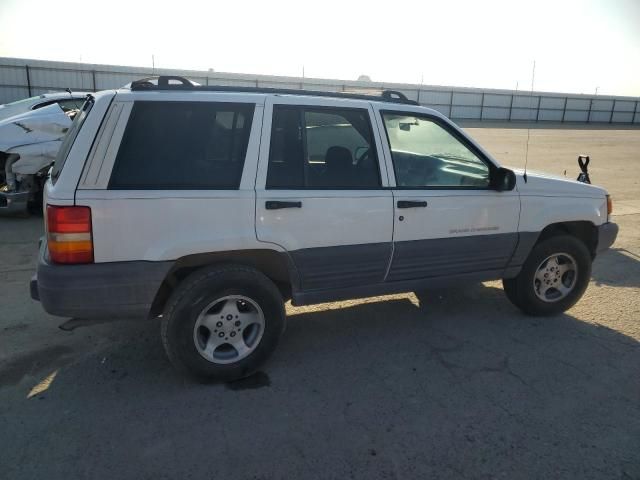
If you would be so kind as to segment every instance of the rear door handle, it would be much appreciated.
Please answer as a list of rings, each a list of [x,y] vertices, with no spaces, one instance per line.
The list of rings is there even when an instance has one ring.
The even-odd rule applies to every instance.
[[[427,201],[413,201],[401,200],[397,202],[397,208],[402,209],[408,208],[427,207]]]
[[[265,201],[265,208],[268,210],[272,210],[288,208],[302,208],[302,201]]]

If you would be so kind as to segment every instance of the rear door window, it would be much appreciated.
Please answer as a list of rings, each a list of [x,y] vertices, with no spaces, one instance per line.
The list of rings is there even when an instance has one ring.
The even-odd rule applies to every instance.
[[[238,189],[242,174],[254,109],[254,104],[210,102],[159,102],[139,101],[134,104],[115,162],[109,185],[109,189]]]
[[[267,177],[267,188],[280,189],[363,189],[380,187],[379,164],[367,109],[345,108],[324,108],[274,105],[269,163]]]

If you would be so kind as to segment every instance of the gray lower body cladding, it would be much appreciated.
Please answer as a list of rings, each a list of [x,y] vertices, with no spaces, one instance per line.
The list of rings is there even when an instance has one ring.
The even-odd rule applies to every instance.
[[[470,236],[408,241],[395,243],[392,264],[386,282],[392,282],[433,277],[440,277],[495,270],[500,271],[506,267],[518,242],[518,233],[513,233]]]
[[[397,292],[513,277],[517,274],[539,236],[538,232],[516,233],[398,242],[392,247],[391,243],[381,243],[305,249],[290,252],[292,276],[300,281],[293,289],[293,302],[297,305]],[[31,296],[41,301],[46,311],[54,315],[73,317],[105,317],[146,316],[161,285],[174,263],[137,261],[81,265],[50,265],[46,257],[46,245],[42,244],[37,272],[31,284]],[[612,245],[618,233],[618,225],[607,223],[598,227],[598,253]]]
[[[68,317],[100,318],[111,317],[146,316],[159,289],[174,262],[149,262],[143,261],[77,265],[52,265],[46,261],[46,245],[42,245],[36,276],[31,280],[31,294],[33,298],[40,301],[47,312],[53,315]]]
[[[339,288],[353,285],[370,284],[382,282],[385,276],[392,250],[391,242],[385,243],[376,243],[302,249],[290,252],[292,258],[299,275],[301,290],[311,290],[327,288]]]
[[[598,240],[596,252],[600,253],[605,250],[612,246],[616,239],[618,234],[619,228],[617,224],[610,222],[608,222],[599,226],[598,227]]]
[[[302,249],[290,253],[301,280],[299,287],[293,289],[293,303],[299,305],[366,296],[400,292],[423,288],[453,285],[463,282],[484,281],[517,275],[539,233],[520,233],[512,233],[396,242],[392,248],[391,243],[383,243]]]

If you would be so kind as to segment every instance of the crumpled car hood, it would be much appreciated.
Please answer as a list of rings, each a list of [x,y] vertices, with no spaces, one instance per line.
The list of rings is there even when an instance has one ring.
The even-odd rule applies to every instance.
[[[64,136],[71,125],[72,121],[56,103],[52,105],[11,117],[0,121],[0,151],[11,153],[11,150],[17,147],[45,142],[60,141]]]

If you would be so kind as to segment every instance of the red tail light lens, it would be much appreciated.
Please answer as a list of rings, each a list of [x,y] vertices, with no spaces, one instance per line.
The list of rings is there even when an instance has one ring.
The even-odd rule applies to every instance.
[[[81,206],[59,206],[47,205],[47,241],[51,262],[65,264],[93,263],[93,253],[91,211],[89,207]]]

